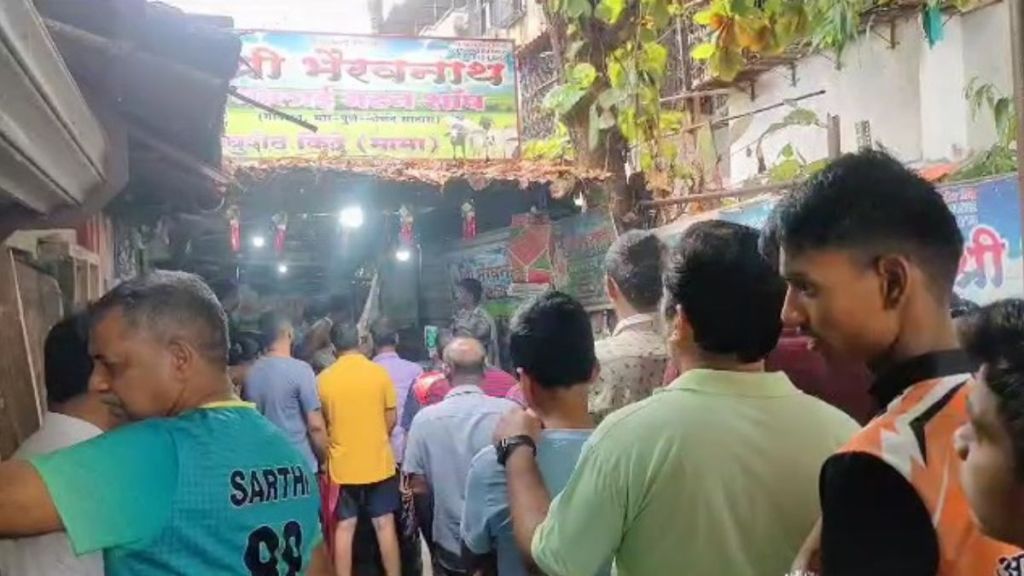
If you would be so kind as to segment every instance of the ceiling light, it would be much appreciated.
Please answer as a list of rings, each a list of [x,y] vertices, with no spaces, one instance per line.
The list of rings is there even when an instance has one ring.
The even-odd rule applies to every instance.
[[[400,262],[406,262],[410,260],[412,256],[411,252],[407,247],[402,247],[397,250],[395,254],[395,258]]]
[[[288,266],[286,264],[282,263],[278,265],[277,270],[279,275],[283,275],[287,274],[288,270]]]
[[[342,210],[340,214],[340,222],[343,227],[350,228],[358,228],[362,226],[364,222],[364,214],[362,208],[358,206],[351,206]]]
[[[256,248],[261,248],[265,246],[266,241],[264,237],[260,235],[252,236],[252,245]]]

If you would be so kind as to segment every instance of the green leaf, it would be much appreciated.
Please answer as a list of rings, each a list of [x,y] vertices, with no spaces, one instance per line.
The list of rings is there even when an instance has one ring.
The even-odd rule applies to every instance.
[[[705,42],[696,46],[691,50],[690,55],[694,60],[707,60],[715,53],[716,47],[714,43],[710,42]]]
[[[711,22],[712,14],[713,13],[711,9],[706,9],[697,12],[693,17],[693,22],[700,26],[709,26]]]
[[[542,103],[544,107],[555,112],[560,115],[566,115],[585,95],[587,91],[571,84],[555,86],[545,97]]]
[[[629,97],[626,91],[616,88],[608,88],[599,95],[597,101],[599,105],[606,109],[608,109],[621,104]]]
[[[565,5],[563,11],[564,15],[569,18],[579,18],[585,15],[589,15],[592,10],[592,6],[589,0],[565,0]]]
[[[569,75],[570,82],[575,86],[584,90],[590,87],[596,79],[597,75],[596,69],[592,64],[584,62],[576,64],[572,69]]]
[[[631,107],[627,107],[619,111],[618,118],[618,124],[619,130],[624,138],[630,143],[634,143],[637,137],[636,116],[636,111]]]
[[[670,24],[672,16],[668,8],[668,2],[659,0],[652,3],[649,15],[653,22],[656,30],[662,30]]]
[[[600,0],[595,11],[595,16],[599,19],[610,25],[615,24],[620,18],[626,6],[626,0]]]
[[[788,144],[782,148],[779,153],[779,157],[785,159],[794,158],[795,154],[792,144]]]
[[[639,57],[639,67],[644,72],[659,80],[664,77],[668,55],[668,51],[666,47],[657,43],[645,43],[642,47]]]
[[[609,57],[607,64],[607,72],[609,83],[612,87],[623,89],[627,84],[627,75],[620,59],[613,57]]]

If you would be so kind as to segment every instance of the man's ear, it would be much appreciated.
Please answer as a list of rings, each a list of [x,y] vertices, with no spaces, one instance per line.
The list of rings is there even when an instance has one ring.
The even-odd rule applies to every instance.
[[[536,384],[532,377],[521,368],[516,368],[516,373],[518,377],[518,381],[523,394],[524,399],[528,407],[534,406],[535,398],[535,388]]]
[[[903,301],[908,291],[911,275],[911,267],[909,262],[905,257],[897,255],[884,255],[876,260],[876,272],[880,279],[880,288],[883,305],[888,309],[894,309]]]
[[[621,293],[618,286],[615,282],[610,276],[605,276],[605,289],[608,296],[610,300],[615,300],[619,299]]]
[[[170,339],[167,344],[168,353],[170,354],[171,368],[177,376],[183,379],[187,377],[188,372],[192,370],[196,363],[198,354],[195,348],[188,342],[180,338],[175,337]]]
[[[691,342],[693,339],[693,330],[681,305],[675,305],[675,312],[670,320],[668,327],[669,334],[668,339],[669,343],[674,346]]]

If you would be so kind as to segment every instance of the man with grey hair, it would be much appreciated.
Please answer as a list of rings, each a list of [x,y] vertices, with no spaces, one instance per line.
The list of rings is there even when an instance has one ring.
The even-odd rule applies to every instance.
[[[272,424],[234,396],[227,373],[228,334],[226,315],[214,294],[198,276],[177,272],[157,272],[123,283],[102,298],[92,309],[89,345],[94,364],[91,380],[114,393],[134,423],[64,450],[30,459],[0,464],[0,538],[31,536],[65,530],[76,554],[104,551],[107,574],[186,574],[293,572],[328,573],[319,524],[318,486],[301,456]]]
[[[592,415],[599,421],[615,410],[648,397],[662,382],[668,359],[666,343],[659,331],[656,314],[662,291],[661,284],[663,244],[653,233],[642,231],[630,231],[619,237],[608,251],[605,259],[606,291],[613,305],[618,321],[612,336],[596,342],[595,349],[601,371],[590,391],[589,407]]]
[[[432,519],[422,521],[431,528],[428,537],[431,541],[435,574],[465,574],[469,573],[461,558],[460,524],[463,512],[466,484],[472,459],[482,449],[490,445],[494,429],[501,415],[519,407],[513,401],[487,396],[480,388],[485,373],[486,351],[480,341],[470,338],[456,338],[443,350],[444,368],[452,388],[440,403],[425,407],[414,418],[408,436],[403,467],[405,473],[410,475],[410,485],[417,500],[433,498]]]

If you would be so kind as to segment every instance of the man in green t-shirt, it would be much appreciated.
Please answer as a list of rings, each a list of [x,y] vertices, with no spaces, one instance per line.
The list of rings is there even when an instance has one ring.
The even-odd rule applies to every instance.
[[[619,576],[759,576],[785,573],[820,512],[817,489],[820,465],[855,433],[858,425],[842,412],[796,389],[784,373],[765,373],[764,359],[776,344],[781,330],[780,314],[787,289],[781,277],[757,252],[758,233],[749,227],[711,220],[690,226],[673,249],[664,274],[663,314],[668,350],[682,376],[653,395],[610,414],[591,435],[563,492],[552,502],[541,477],[534,451],[542,424],[526,411],[506,415],[496,431],[498,461],[504,464],[514,533],[522,554],[548,576],[590,576],[613,556]]]
[[[197,276],[175,272],[156,272],[119,285],[91,309],[90,352],[94,360],[93,385],[115,394],[134,423],[75,446],[24,462],[0,463],[0,538],[31,536],[65,530],[76,554],[103,551],[108,576],[141,576],[175,574],[230,575],[329,574],[319,522],[319,486],[303,459],[285,437],[251,407],[234,397],[226,369],[228,345],[226,316],[212,291]]]

